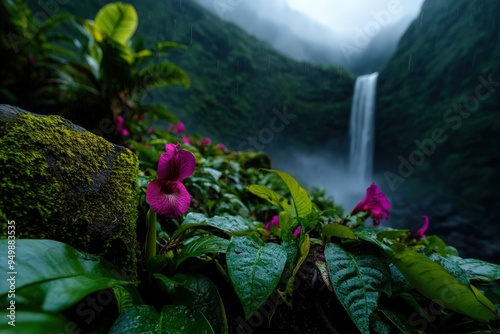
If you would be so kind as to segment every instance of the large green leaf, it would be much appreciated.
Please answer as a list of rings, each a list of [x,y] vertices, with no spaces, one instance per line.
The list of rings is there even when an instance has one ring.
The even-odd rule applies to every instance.
[[[191,275],[180,273],[171,278],[168,278],[160,274],[155,274],[154,277],[158,279],[161,284],[163,289],[167,292],[172,303],[176,305],[182,305],[193,313],[197,312],[205,318],[212,329],[217,333],[228,333],[228,325],[223,302],[215,285],[211,280],[204,276],[196,274]],[[191,333],[198,333],[198,331],[188,331]]]
[[[304,217],[309,214],[312,210],[312,203],[306,190],[300,186],[300,185],[293,177],[286,173],[281,171],[275,170],[264,169],[265,170],[277,174],[284,182],[287,186],[290,192],[293,199],[293,203],[296,209],[296,212],[299,217]]]
[[[94,26],[105,34],[109,38],[121,44],[125,45],[134,34],[137,28],[138,22],[138,16],[136,10],[132,5],[119,2],[115,2],[106,5],[99,10],[94,21]]]
[[[72,332],[78,328],[76,324],[72,327],[71,323],[60,314],[46,312],[22,310],[18,308],[15,313],[15,322],[10,322],[12,321],[9,317],[9,311],[5,310],[0,311],[0,317],[3,321],[0,321],[0,333],[5,334],[36,334],[59,333],[67,333],[68,328]]]
[[[190,257],[198,257],[210,253],[218,254],[219,253],[225,253],[227,248],[229,244],[229,240],[218,237],[211,235],[198,237],[196,240],[192,241],[185,246],[180,253],[177,258],[176,265],[177,267]]]
[[[173,236],[174,240],[180,237],[178,236],[184,235],[190,230],[194,228],[201,227],[212,227],[217,228],[229,234],[237,234],[247,232],[250,230],[250,226],[244,221],[244,219],[238,216],[215,216],[210,218],[205,216],[204,214],[196,213],[189,213],[186,217],[182,225],[177,228]]]
[[[365,251],[350,252],[333,243],[327,243],[324,251],[325,259],[329,268],[329,276],[335,293],[357,327],[364,334],[370,334],[370,325],[369,320],[372,313],[377,307],[379,298],[382,291],[390,296],[390,273],[389,268],[386,262],[375,255]]]
[[[250,185],[246,187],[246,188],[255,195],[260,197],[266,200],[279,208],[284,211],[290,211],[291,207],[285,198],[274,191],[273,190],[261,185]]]
[[[159,325],[160,329],[159,333],[171,334],[183,334],[187,333],[206,334],[218,334],[224,332],[216,332],[205,316],[201,311],[196,309],[194,310],[184,305],[165,305],[162,310],[160,317],[160,321]]]
[[[351,239],[355,240],[359,239],[357,237],[352,230],[348,227],[347,226],[336,223],[331,223],[333,224],[328,224],[323,227],[321,233],[323,238],[334,237],[346,239]]]
[[[278,284],[285,265],[287,256],[286,253],[280,245],[272,243],[265,244],[259,239],[245,236],[243,237],[233,237],[227,251],[226,257],[229,275],[238,296],[243,305],[245,314],[247,319],[264,303],[274,290]]]
[[[418,291],[431,300],[438,301],[444,306],[450,309],[468,316],[478,321],[486,323],[499,318],[495,306],[483,295],[474,287],[463,284],[440,265],[425,256],[415,252],[401,244],[396,244],[391,247],[397,252],[388,255],[392,262]]]
[[[475,259],[465,259],[455,256],[449,256],[445,258],[457,264],[466,274],[470,280],[479,281],[494,281],[500,279],[500,265],[496,264],[489,263],[481,260]]]
[[[19,239],[16,243],[16,286],[16,304],[23,304],[46,311],[61,311],[77,302],[90,293],[122,284],[129,284],[133,282],[124,280],[125,275],[121,275],[119,270],[106,262],[103,258],[79,252],[67,244],[51,240]],[[2,307],[8,303],[8,287],[3,281],[0,290],[0,303]],[[0,270],[4,273],[8,271],[6,267],[7,261],[2,261],[0,265]],[[7,250],[7,240],[0,240],[0,249]]]
[[[130,334],[138,334],[161,333],[158,329],[159,327],[159,320],[160,318],[158,313],[153,306],[147,305],[140,305],[128,309],[120,315],[113,325],[109,333],[110,334],[121,334],[125,333]]]

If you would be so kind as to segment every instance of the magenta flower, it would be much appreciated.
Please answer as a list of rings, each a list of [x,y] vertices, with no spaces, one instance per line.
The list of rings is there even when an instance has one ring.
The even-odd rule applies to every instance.
[[[277,228],[279,229],[280,228],[279,223],[279,216],[275,215],[276,216],[273,216],[271,220],[265,224],[265,229],[269,231],[270,231],[271,227],[271,225],[273,225]]]
[[[188,211],[191,201],[190,195],[183,184],[180,181],[192,175],[196,166],[196,161],[194,156],[191,152],[181,149],[179,144],[165,144],[166,153],[162,154],[158,163],[157,176],[158,178],[150,182],[146,191],[146,198],[151,207],[156,213],[164,215],[170,218],[178,217]]]
[[[221,150],[224,151],[226,150],[226,146],[223,144],[220,143],[216,145],[216,148]]]
[[[175,133],[181,133],[185,131],[186,130],[185,125],[181,122],[180,122],[175,125],[171,124],[169,127],[168,131],[171,132],[173,131]]]
[[[200,139],[199,144],[200,146],[204,146],[212,144],[211,143],[211,139],[207,137],[208,138]]]
[[[350,215],[354,215],[360,211],[369,212],[371,217],[373,221],[374,226],[378,226],[382,218],[388,219],[389,215],[389,209],[391,208],[391,204],[386,197],[384,193],[381,192],[379,187],[373,182],[366,190],[366,195],[355,207],[352,211]]]
[[[121,116],[117,116],[117,132],[126,137],[130,136],[130,132],[126,129],[124,127],[124,122],[125,122],[123,117]]]
[[[191,139],[188,137],[184,135],[182,136],[182,140],[185,144],[190,145],[192,144]]]
[[[429,219],[427,216],[423,215],[422,217],[424,221],[424,225],[413,235],[415,238],[421,239],[425,238],[425,232],[428,230],[429,226]]]
[[[271,220],[265,224],[265,229],[269,231],[271,230],[271,225],[273,225],[278,229],[280,229],[279,220],[279,216],[275,215],[276,216],[273,216]],[[297,236],[300,234],[301,230],[301,226],[298,226],[292,235]]]

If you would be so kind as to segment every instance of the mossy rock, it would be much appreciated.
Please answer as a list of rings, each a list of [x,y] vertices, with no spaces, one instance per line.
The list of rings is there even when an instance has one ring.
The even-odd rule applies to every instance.
[[[113,144],[58,116],[41,116],[9,105],[0,105],[0,185],[2,190],[0,196],[0,237],[5,237],[7,220],[16,220],[16,238],[38,238],[58,240],[67,243],[81,251],[101,255],[114,264],[123,269],[123,273],[136,278],[138,249],[136,227],[138,198],[137,193],[138,160],[130,150]]]

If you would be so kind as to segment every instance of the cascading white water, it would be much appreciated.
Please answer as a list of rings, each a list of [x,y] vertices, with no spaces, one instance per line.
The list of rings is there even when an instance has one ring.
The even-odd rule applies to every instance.
[[[350,144],[349,167],[349,175],[354,187],[365,189],[372,182],[373,160],[374,127],[375,111],[376,84],[378,73],[377,72],[367,75],[359,76],[356,80],[351,110],[350,125]]]

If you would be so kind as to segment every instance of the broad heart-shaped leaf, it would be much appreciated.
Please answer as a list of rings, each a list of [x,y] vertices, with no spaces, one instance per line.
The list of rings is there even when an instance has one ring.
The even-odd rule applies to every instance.
[[[224,333],[222,332],[216,332],[203,313],[198,310],[193,310],[184,305],[165,305],[162,310],[160,316],[159,331],[157,332],[166,334],[173,333],[179,333],[214,334]]]
[[[281,171],[275,170],[263,169],[263,170],[274,173],[281,177],[281,178],[287,186],[291,194],[296,211],[299,217],[304,217],[312,211],[312,203],[306,190],[300,186],[300,185],[293,177],[286,173]]]
[[[336,223],[331,223],[333,224],[328,224],[324,226],[321,233],[323,237],[323,238],[334,237],[346,239],[351,239],[355,240],[359,239],[357,237],[352,230],[348,227],[347,226]]]
[[[390,273],[388,265],[385,261],[375,255],[364,251],[355,253],[346,250],[334,243],[327,243],[324,251],[325,259],[329,268],[329,276],[335,293],[339,300],[346,310],[354,323],[363,334],[370,334],[370,328],[369,319],[372,312],[377,308],[378,302],[381,292],[390,295]]]
[[[279,208],[284,211],[290,211],[291,207],[285,198],[274,191],[273,190],[261,185],[250,185],[245,188],[255,195],[260,197],[266,200]]]
[[[244,219],[238,216],[215,216],[210,218],[205,216],[204,214],[196,213],[188,213],[182,225],[177,228],[173,235],[173,238],[176,239],[180,236],[187,233],[191,229],[204,226],[217,228],[229,234],[239,234],[247,232],[250,230],[250,225],[245,222]]]
[[[287,256],[286,253],[280,245],[272,243],[264,244],[260,239],[244,236],[242,237],[233,237],[227,251],[226,258],[229,275],[238,296],[243,305],[245,315],[247,319],[264,303],[274,290],[278,284],[285,265]]]
[[[124,334],[122,333],[133,334],[161,333],[158,329],[159,327],[159,314],[152,305],[140,305],[128,309],[119,316],[113,325],[109,333],[110,334]]]
[[[16,305],[56,312],[63,310],[77,302],[92,292],[113,287],[117,285],[133,283],[129,281],[125,281],[126,275],[100,257],[81,253],[68,245],[54,240],[18,239],[16,243],[16,294]],[[8,303],[8,287],[4,278],[0,286],[0,303],[2,307]],[[9,271],[6,267],[8,261],[0,261],[0,270],[5,273]],[[0,250],[7,250],[7,240],[0,240]]]
[[[499,318],[495,307],[488,299],[472,286],[465,285],[455,278],[439,264],[401,244],[395,244],[391,246],[396,252],[388,255],[392,262],[418,291],[431,300],[438,301],[445,307],[457,312],[464,314],[478,321],[485,323]]]
[[[9,325],[10,320],[9,315],[9,311],[2,307],[0,314],[1,321],[0,322],[0,333],[5,334],[17,334],[21,333],[26,334],[36,334],[59,333],[67,333],[67,329],[70,328],[72,333],[76,326],[72,328],[68,327],[68,319],[57,313],[37,311],[28,311],[17,308],[15,312],[15,326]]]
[[[177,267],[190,257],[196,257],[201,256],[208,253],[225,253],[227,248],[229,244],[229,240],[218,237],[211,235],[203,236],[189,243],[183,248],[181,252],[178,256],[176,262],[176,267]]]
[[[196,274],[191,275],[180,273],[171,278],[168,278],[160,274],[155,274],[154,277],[158,279],[162,288],[168,295],[172,303],[176,305],[182,305],[192,312],[197,312],[205,318],[212,329],[217,333],[228,333],[228,324],[223,303],[216,286],[211,280],[204,276]],[[197,333],[198,331],[192,332]]]
[[[125,45],[134,34],[137,28],[138,22],[138,16],[136,10],[132,5],[119,2],[115,2],[106,5],[99,10],[95,18],[94,23],[95,27],[102,31],[107,37],[121,44]]]
[[[457,264],[466,274],[470,280],[477,281],[494,281],[500,279],[500,265],[496,264],[489,263],[481,260],[475,259],[463,259],[459,257],[455,256],[449,256],[445,258]]]

